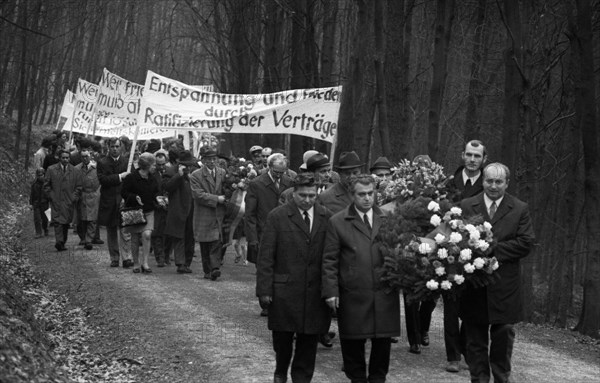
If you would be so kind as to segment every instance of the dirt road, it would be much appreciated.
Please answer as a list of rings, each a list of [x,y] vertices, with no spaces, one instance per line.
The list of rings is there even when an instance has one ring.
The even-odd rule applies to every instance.
[[[274,368],[274,355],[271,345],[271,335],[267,328],[266,319],[259,316],[259,308],[254,293],[255,270],[253,265],[244,266],[233,263],[233,253],[228,251],[221,279],[215,282],[203,278],[198,251],[192,267],[194,274],[178,275],[174,267],[156,268],[152,260],[153,273],[148,275],[136,274],[121,268],[110,268],[106,244],[88,252],[76,245],[76,236],[70,233],[69,252],[56,253],[51,236],[32,241],[29,252],[32,262],[48,279],[50,286],[67,295],[87,312],[89,321],[102,329],[90,342],[90,349],[104,358],[131,361],[139,382],[271,382]],[[528,340],[527,333],[532,331],[527,325],[518,328],[513,363],[513,382],[600,382],[600,357],[597,347],[584,348],[573,336],[556,331],[542,344]],[[399,343],[393,346],[388,382],[469,382],[468,370],[453,374],[445,372],[445,356],[442,332],[441,306],[435,310],[430,336],[432,344],[419,355],[409,354],[406,337],[402,336]],[[341,354],[339,342],[330,349],[319,346],[314,382],[347,382],[341,369]]]

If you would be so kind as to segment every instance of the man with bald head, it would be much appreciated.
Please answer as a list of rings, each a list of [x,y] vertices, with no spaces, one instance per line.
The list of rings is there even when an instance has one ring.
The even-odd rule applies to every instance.
[[[485,287],[476,287],[468,285],[461,297],[460,314],[464,324],[467,338],[467,357],[472,382],[490,382],[490,370],[496,383],[509,382],[511,370],[511,359],[515,335],[514,324],[520,321],[521,308],[520,275],[520,259],[528,256],[534,245],[534,232],[527,204],[506,192],[510,179],[510,172],[507,166],[500,163],[492,163],[485,167],[483,174],[483,193],[461,201],[461,207],[465,217],[481,215],[492,224],[492,230],[496,243],[492,245],[492,256],[496,257],[500,265],[496,272],[500,277],[497,282]]]

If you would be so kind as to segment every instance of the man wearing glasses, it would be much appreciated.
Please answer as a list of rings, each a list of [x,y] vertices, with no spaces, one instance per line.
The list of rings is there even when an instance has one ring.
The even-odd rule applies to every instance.
[[[66,250],[65,244],[67,240],[70,223],[72,222],[75,204],[79,200],[82,190],[82,181],[81,174],[70,162],[70,153],[66,150],[59,150],[59,163],[53,165],[48,168],[45,179],[44,188],[50,201],[52,218],[55,234],[55,247],[59,252]]]

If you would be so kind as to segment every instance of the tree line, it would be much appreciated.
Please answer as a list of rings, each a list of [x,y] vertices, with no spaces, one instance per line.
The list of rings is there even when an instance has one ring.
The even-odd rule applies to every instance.
[[[31,134],[35,126],[56,123],[66,89],[74,90],[78,77],[97,83],[104,67],[134,82],[143,83],[147,69],[190,84],[213,84],[216,90],[225,93],[265,93],[289,89],[344,85],[336,151],[356,150],[369,164],[382,154],[395,161],[425,153],[452,172],[458,166],[464,142],[477,137],[487,145],[490,160],[503,162],[512,170],[510,191],[530,203],[538,241],[535,252],[522,264],[525,301],[524,314],[527,321],[548,322],[561,327],[574,326],[583,333],[598,337],[600,312],[600,174],[598,135],[599,54],[600,2],[596,0],[337,0],[166,0],[162,1],[108,0],[6,0],[0,3],[0,102],[2,129],[13,129],[12,158],[28,160],[34,149]],[[296,167],[303,151],[312,148],[329,152],[330,146],[311,139],[273,135],[232,135],[224,140],[223,147],[241,156],[255,143],[288,149]]]

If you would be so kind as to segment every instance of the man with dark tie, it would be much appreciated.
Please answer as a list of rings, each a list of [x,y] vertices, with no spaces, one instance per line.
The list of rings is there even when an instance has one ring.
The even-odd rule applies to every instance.
[[[292,185],[292,180],[285,174],[287,170],[288,165],[286,157],[283,154],[277,153],[270,156],[267,161],[268,171],[255,178],[250,182],[245,199],[245,232],[248,243],[248,261],[255,263],[259,249],[259,242],[262,236],[263,230],[266,224],[268,215],[272,210],[278,206],[279,200],[281,193]],[[267,316],[268,310],[264,307],[261,312],[261,316]]]
[[[257,264],[257,282],[256,293],[263,306],[268,307],[268,328],[272,331],[273,345],[276,356],[276,365],[273,382],[286,382],[288,369],[291,361],[291,376],[293,382],[311,382],[314,370],[319,335],[328,331],[331,312],[321,297],[321,273],[323,249],[330,212],[319,204],[315,204],[317,196],[314,177],[306,172],[296,176],[291,200],[270,212],[262,236]]]
[[[375,178],[369,175],[360,175],[350,180],[349,189],[353,199],[350,205],[333,216],[329,222],[323,257],[323,282],[322,295],[330,308],[337,311],[339,333],[345,374],[353,382],[385,382],[389,367],[391,339],[400,335],[400,307],[398,291],[387,291],[380,281],[384,261],[377,238],[382,222],[383,213],[375,204]],[[371,349],[368,368],[365,359],[365,344],[367,339],[371,339]]]
[[[44,189],[50,202],[51,210],[51,222],[54,227],[55,235],[55,247],[59,252],[66,250],[65,244],[67,240],[69,226],[72,221],[75,208],[75,204],[79,199],[81,195],[82,183],[81,174],[70,162],[70,153],[65,149],[58,151],[59,159],[59,163],[49,166],[45,176]]]
[[[495,242],[492,246],[492,256],[496,257],[500,266],[495,272],[501,277],[494,283],[484,287],[467,286],[461,297],[460,314],[464,324],[467,341],[467,357],[472,382],[490,382],[490,369],[495,383],[509,383],[511,368],[511,359],[515,335],[514,324],[520,321],[521,308],[520,273],[520,259],[530,254],[535,240],[533,227],[527,204],[506,192],[510,178],[509,168],[500,163],[493,163],[486,166],[483,172],[483,183],[484,193],[461,201],[461,208],[465,217],[480,215],[491,224]]]

